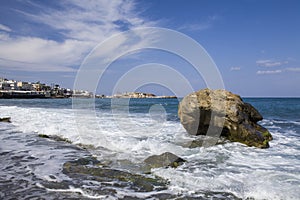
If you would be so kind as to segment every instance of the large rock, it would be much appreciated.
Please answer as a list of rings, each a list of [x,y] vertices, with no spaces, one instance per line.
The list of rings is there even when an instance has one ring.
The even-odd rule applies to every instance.
[[[243,102],[240,96],[224,90],[216,90],[204,89],[186,96],[180,103],[178,113],[180,120],[182,124],[189,134],[196,135],[207,135],[216,137],[223,136],[230,140],[230,141],[243,143],[249,146],[253,146],[261,148],[268,148],[269,146],[268,142],[272,140],[272,136],[267,129],[256,123],[264,118],[260,114],[251,104]]]

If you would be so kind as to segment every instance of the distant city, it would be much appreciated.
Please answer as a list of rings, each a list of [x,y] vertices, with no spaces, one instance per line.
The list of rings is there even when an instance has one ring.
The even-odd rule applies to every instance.
[[[84,90],[74,90],[67,88],[60,87],[60,84],[54,84],[48,85],[39,81],[34,83],[30,82],[21,81],[9,80],[5,78],[0,78],[0,98],[71,98],[75,97],[80,98],[178,98],[175,96],[156,96],[155,94],[140,92],[127,92],[119,94],[115,94],[110,96],[102,95],[95,95],[91,92]]]
[[[60,87],[60,85],[58,84],[51,84],[51,86],[44,84],[46,83],[34,82],[36,83],[21,81],[9,80],[5,78],[0,78],[0,98],[61,98],[80,97],[84,97],[89,98],[94,97],[92,93],[88,91],[82,90],[74,90],[67,88]]]

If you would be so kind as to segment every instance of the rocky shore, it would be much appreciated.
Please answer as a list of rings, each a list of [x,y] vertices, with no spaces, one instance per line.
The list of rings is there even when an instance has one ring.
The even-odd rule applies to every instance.
[[[192,196],[171,194],[168,190],[169,180],[151,174],[151,169],[156,168],[163,168],[170,167],[175,168],[187,161],[169,152],[166,152],[160,155],[153,155],[148,157],[140,164],[143,169],[147,168],[146,172],[136,172],[130,171],[120,168],[111,167],[110,164],[103,160],[99,160],[90,154],[90,151],[95,150],[95,148],[90,146],[85,146],[72,144],[69,140],[56,136],[51,136],[40,134],[37,136],[43,140],[47,140],[55,142],[54,144],[58,145],[60,144],[69,148],[73,148],[79,151],[84,152],[85,156],[79,157],[78,155],[76,159],[72,159],[62,164],[62,173],[72,179],[72,183],[66,180],[60,181],[56,181],[55,177],[51,175],[48,176],[54,180],[52,181],[42,181],[40,187],[55,191],[55,190],[68,191],[70,184],[78,188],[84,188],[85,183],[90,183],[97,182],[102,184],[100,186],[88,192],[92,193],[97,197],[106,198],[117,195],[117,190],[125,189],[139,193],[149,194],[148,199],[199,199]],[[198,195],[204,196],[202,199],[212,198],[219,195],[231,199],[240,199],[230,193],[220,192],[207,192],[203,195],[200,191]],[[125,195],[123,197],[118,199],[128,200],[135,199],[144,199]],[[82,194],[78,194],[79,197]]]

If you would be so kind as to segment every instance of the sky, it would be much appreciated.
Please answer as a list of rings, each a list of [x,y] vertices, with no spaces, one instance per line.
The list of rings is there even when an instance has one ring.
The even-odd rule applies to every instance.
[[[41,82],[49,84],[56,83],[68,88],[87,89],[94,88],[97,94],[109,94],[131,90],[150,92],[160,95],[173,95],[184,96],[190,92],[189,87],[195,90],[203,89],[208,86],[207,79],[219,81],[219,77],[212,73],[209,78],[205,73],[199,73],[187,58],[159,49],[146,49],[161,37],[149,31],[148,27],[164,28],[185,36],[200,44],[213,61],[226,89],[244,97],[300,97],[300,1],[296,0],[147,0],[100,0],[96,1],[64,0],[60,1],[26,0],[0,0],[0,77],[22,81]],[[84,81],[97,86],[89,87],[75,83],[80,80],[79,71],[89,64],[95,66],[93,74],[80,74],[85,77]],[[190,43],[175,39],[167,44],[174,47]],[[186,50],[189,55],[198,53],[191,50]],[[132,37],[139,37],[138,42]],[[103,66],[109,63],[108,69]],[[127,36],[124,31],[131,32]],[[124,50],[135,49],[130,52]],[[143,31],[133,31],[138,29]]]

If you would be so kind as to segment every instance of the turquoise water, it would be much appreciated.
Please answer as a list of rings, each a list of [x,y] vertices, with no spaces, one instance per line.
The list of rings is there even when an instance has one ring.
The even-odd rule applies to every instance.
[[[163,192],[180,198],[201,199],[245,199],[249,198],[258,199],[300,199],[299,191],[300,187],[300,98],[245,98],[244,101],[251,103],[265,118],[260,123],[270,130],[274,138],[270,143],[270,149],[263,149],[250,148],[238,143],[228,143],[205,148],[201,147],[192,149],[186,148],[183,144],[191,138],[182,127],[177,116],[178,99],[132,99],[128,101],[104,99],[95,99],[95,104],[89,99],[82,99],[72,106],[72,99],[0,99],[0,117],[11,116],[12,124],[0,123],[0,186],[0,199],[61,199],[66,198],[89,199],[93,198],[106,199],[125,199],[126,194],[130,199],[155,199],[155,195],[159,195],[162,191],[144,192],[139,192],[127,187],[110,186],[109,189],[100,182],[93,182],[71,178],[62,173],[62,163],[88,155],[96,156],[100,160],[108,161],[111,168],[141,173],[127,163],[138,165],[148,156],[169,151],[189,161],[176,169],[166,168],[153,169],[152,174],[169,181],[168,188]],[[37,137],[38,134],[57,135],[69,140],[74,144],[68,144],[47,140]],[[75,146],[80,143],[95,147],[84,151]],[[85,110],[87,104],[89,108],[96,108],[91,110]],[[127,159],[126,166],[122,163]],[[108,193],[112,189],[115,193]]]

